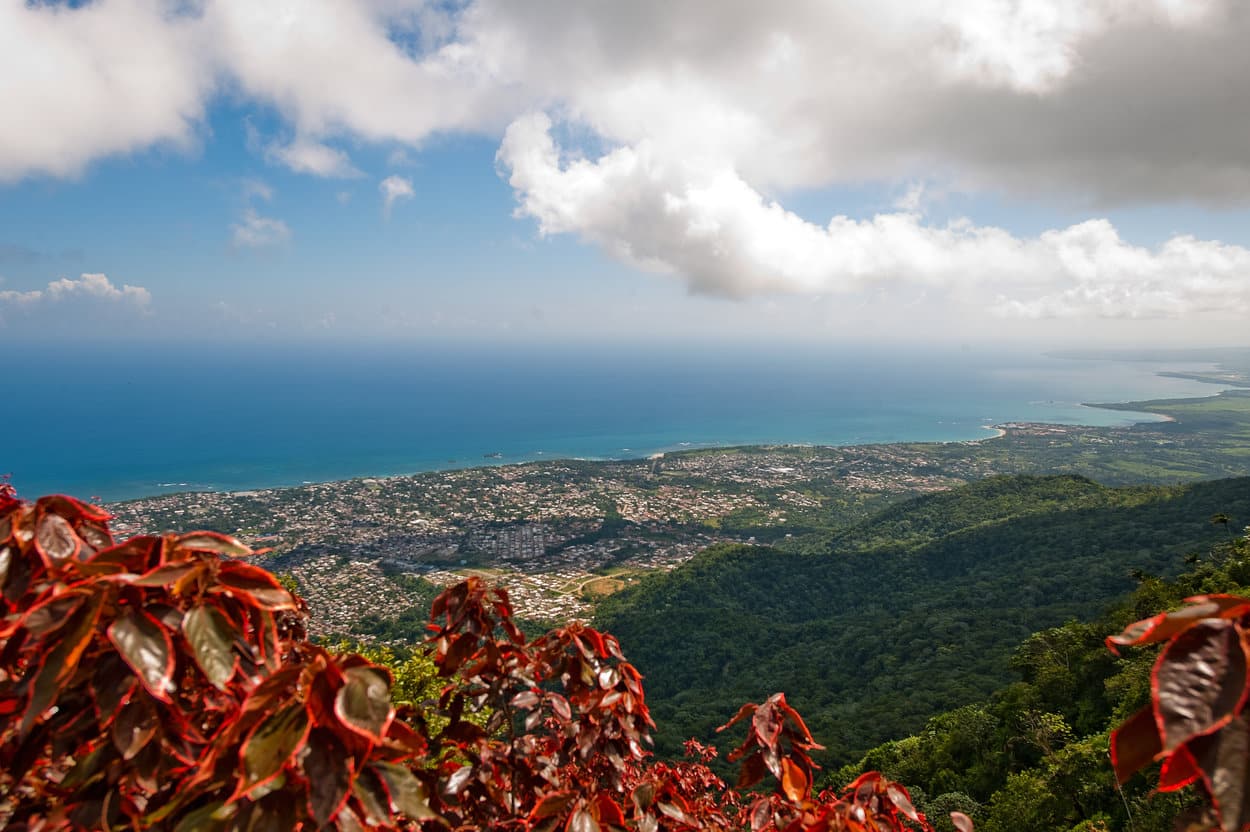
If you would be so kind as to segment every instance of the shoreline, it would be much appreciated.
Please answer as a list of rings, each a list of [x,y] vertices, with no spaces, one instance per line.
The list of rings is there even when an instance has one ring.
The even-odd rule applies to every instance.
[[[1226,392],[1247,389],[1241,386],[1225,384],[1224,389],[1206,395],[1174,399],[1153,399],[1116,402],[1080,402],[1081,407],[1132,414],[1149,415],[1151,419],[1131,418],[1119,425],[1104,425],[1024,420],[977,426],[979,430],[991,431],[993,435],[959,439],[901,439],[878,442],[859,442],[837,443],[804,441],[722,444],[684,442],[658,448],[636,450],[632,456],[564,456],[538,452],[512,459],[488,455],[490,461],[466,460],[466,464],[447,464],[383,474],[368,473],[306,481],[221,488],[207,487],[152,492],[102,501],[103,504],[120,504],[193,493],[231,494],[282,490],[367,479],[382,481],[457,471],[463,472],[549,463],[581,463],[600,464],[653,462],[671,455],[705,452],[730,452],[735,450],[776,447],[813,447],[836,448],[876,447],[894,445],[943,445],[955,443],[977,444],[1009,437],[1009,432],[1003,425],[1030,425],[1112,431],[1134,429],[1143,425],[1177,423],[1176,417],[1153,410],[1131,408],[1132,405],[1148,405],[1154,402],[1198,402],[1223,396]],[[1204,380],[1212,385],[1225,383],[1213,380]]]
[[[1137,426],[1179,421],[1170,415],[1142,410],[1124,412],[1147,413],[1160,417],[1154,421],[1135,420],[1127,424],[1106,426],[1034,421],[1007,422],[1000,424],[977,426],[981,430],[991,431],[993,435],[953,440],[897,440],[885,442],[864,442],[841,444],[810,442],[774,442],[718,445],[704,444],[671,447],[630,457],[608,458],[550,456],[462,466],[443,466],[390,474],[368,474],[294,483],[218,489],[210,488],[155,493],[103,501],[103,505],[113,505],[199,493],[233,495],[290,490],[315,486],[363,481],[382,482],[450,472],[472,472],[535,465],[570,463],[588,463],[594,465],[621,463],[654,463],[668,457],[691,453],[720,453],[771,448],[834,448],[847,449],[901,445],[921,445],[980,444],[1009,437],[1010,431],[1004,425],[1015,427],[1033,426],[1106,431],[1129,430]],[[1215,395],[1176,400],[1188,402],[1218,397],[1221,393]],[[1117,409],[1090,403],[1081,406],[1112,410]],[[1126,402],[1122,404],[1137,404],[1146,402]]]

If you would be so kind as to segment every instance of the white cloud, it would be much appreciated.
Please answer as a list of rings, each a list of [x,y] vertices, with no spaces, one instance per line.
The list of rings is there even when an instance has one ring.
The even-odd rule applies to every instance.
[[[379,189],[383,199],[383,209],[384,215],[389,217],[392,208],[396,202],[406,199],[410,199],[415,195],[411,180],[403,178],[397,175],[391,175],[380,182]]]
[[[145,310],[151,302],[151,294],[146,288],[127,284],[117,287],[102,273],[83,273],[79,279],[61,278],[50,282],[44,288],[26,291],[8,290],[0,291],[0,303],[25,308],[29,308],[47,304],[54,304],[76,300],[86,300],[125,304]]]
[[[201,30],[195,21],[169,13],[166,4],[152,0],[115,0],[93,3],[73,10],[59,4],[27,3],[22,0],[0,0],[0,182],[32,175],[74,176],[97,157],[142,150],[156,144],[190,146],[215,80]]]
[[[279,219],[262,216],[254,208],[248,207],[244,211],[240,222],[231,226],[233,246],[238,249],[247,248],[256,249],[276,246],[284,244],[290,240],[291,232],[286,223]]]
[[[355,178],[363,175],[352,163],[346,153],[321,143],[305,139],[301,139],[287,145],[273,145],[266,150],[266,158],[279,162],[299,173],[304,173],[327,178]]]
[[[614,150],[595,160],[561,160],[546,115],[536,114],[516,120],[508,129],[499,154],[519,198],[518,213],[535,218],[542,234],[574,233],[640,268],[680,275],[697,292],[733,296],[761,293],[837,293],[895,284],[916,284],[949,292],[966,303],[999,291],[994,307],[1002,315],[1029,317],[1180,317],[1199,314],[1243,315],[1250,311],[1250,250],[1181,235],[1153,251],[1127,244],[1106,220],[1094,220],[1026,239],[1002,229],[961,221],[942,226],[925,225],[916,212],[887,213],[862,221],[839,215],[822,228],[767,200],[732,171],[716,165],[671,162],[646,143]]]
[[[0,181],[36,174],[73,175],[94,159],[162,144],[191,145],[206,106],[219,91],[277,113],[288,141],[264,151],[277,163],[316,176],[360,175],[341,145],[419,145],[446,132],[507,133],[499,155],[525,215],[535,217],[545,233],[575,233],[644,268],[675,272],[701,292],[737,295],[758,291],[824,291],[905,281],[1003,297],[997,308],[1019,315],[1189,314],[1223,305],[1211,297],[1225,291],[1240,304],[1244,249],[1180,236],[1151,251],[1133,247],[1100,219],[1026,239],[990,227],[925,225],[919,191],[894,214],[815,225],[790,212],[770,195],[840,183],[930,181],[943,188],[1055,199],[1068,207],[1186,201],[1212,206],[1250,204],[1250,114],[1243,93],[1250,70],[1250,18],[1235,0],[886,0],[873,3],[636,0],[628,4],[490,0],[451,5],[409,0],[362,3],[311,0],[298,6],[249,0],[99,0],[79,9],[0,0]],[[235,231],[236,246],[268,245],[290,238],[285,224],[249,209]],[[391,176],[380,186],[385,210],[413,194],[409,181]],[[561,161],[545,125],[551,121],[569,136],[569,160]]]

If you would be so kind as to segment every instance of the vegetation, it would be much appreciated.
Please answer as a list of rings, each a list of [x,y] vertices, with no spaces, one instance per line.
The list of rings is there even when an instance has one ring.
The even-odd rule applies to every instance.
[[[1237,640],[1231,658],[1218,660],[1219,651],[1193,649],[1246,626],[1246,601],[1226,595],[1250,587],[1250,546],[1245,538],[1229,538],[1174,581],[1144,576],[1131,597],[1089,623],[1071,622],[1033,634],[1020,645],[1011,661],[1019,678],[979,704],[970,704],[933,717],[915,735],[881,744],[850,765],[826,775],[826,784],[846,783],[868,768],[908,782],[918,807],[935,815],[943,806],[958,805],[976,821],[978,830],[1057,832],[1100,829],[1116,832],[1171,832],[1176,818],[1186,816],[1202,830],[1219,824],[1207,816],[1202,796],[1216,781],[1210,760],[1200,772],[1197,757],[1229,724],[1239,731],[1240,703],[1228,690],[1244,691],[1244,663]],[[1202,685],[1176,684],[1176,679],[1194,669],[1193,658],[1212,660],[1213,677]],[[1118,632],[1111,647],[1171,640],[1162,658],[1158,649],[1108,652],[1105,635]],[[1137,620],[1157,609],[1181,607],[1183,599],[1199,594],[1213,599],[1172,614]],[[1192,713],[1199,722],[1175,723],[1179,709]],[[1246,782],[1245,771],[1232,772],[1228,782]],[[1166,757],[1161,778],[1158,765],[1147,765],[1157,757]],[[1231,813],[1225,828],[1242,828]],[[1111,747],[1116,747],[1116,767],[1111,767]],[[1147,766],[1149,776],[1134,773]],[[1221,691],[1232,701],[1219,702]],[[1205,778],[1201,789],[1191,784]]]
[[[27,504],[0,488],[0,732],[0,821],[6,828],[59,829],[373,829],[662,830],[721,829],[901,832],[932,827],[914,808],[905,787],[871,773],[839,792],[813,792],[815,740],[781,693],[741,708],[728,724],[742,723],[746,736],[727,759],[742,763],[736,789],[706,767],[717,751],[693,743],[694,762],[652,762],[644,750],[652,726],[639,675],[612,636],[575,624],[527,641],[513,621],[507,595],[472,579],[440,593],[431,610],[431,667],[443,682],[436,700],[395,707],[392,672],[358,655],[334,653],[304,639],[300,602],[270,574],[239,559],[254,553],[233,539],[214,533],[138,537],[115,544],[103,510],[62,496]],[[407,695],[428,695],[419,666]],[[957,811],[950,818],[962,831],[973,828]],[[771,776],[774,789],[751,791]]]
[[[1227,512],[1236,528],[1250,518],[1250,480],[1240,479],[1173,487],[1107,488],[1080,477],[1000,477],[893,506],[871,520],[841,532],[795,537],[780,547],[727,546],[710,549],[671,573],[649,577],[600,602],[596,624],[627,642],[647,679],[653,713],[661,729],[658,752],[676,756],[681,748],[663,738],[691,736],[710,742],[722,716],[739,701],[760,699],[772,688],[784,689],[830,748],[816,759],[834,767],[857,759],[878,743],[920,730],[932,715],[984,698],[1011,680],[1011,651],[1034,632],[1095,615],[1134,588],[1134,574],[1175,575],[1186,553],[1206,550],[1229,534],[1206,520],[1217,511]]]

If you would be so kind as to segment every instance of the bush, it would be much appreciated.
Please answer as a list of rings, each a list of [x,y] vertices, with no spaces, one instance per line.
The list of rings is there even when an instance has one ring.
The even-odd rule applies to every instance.
[[[273,576],[243,559],[255,553],[232,538],[209,532],[113,540],[105,510],[65,497],[46,497],[31,505],[0,486],[0,745],[0,824],[26,829],[558,829],[586,832],[602,829],[931,830],[902,786],[870,772],[840,791],[813,793],[812,736],[781,693],[742,708],[727,725],[745,724],[746,738],[727,758],[742,765],[732,788],[707,768],[717,751],[690,742],[688,762],[656,762],[646,750],[652,725],[639,674],[611,636],[575,623],[528,642],[516,626],[506,593],[473,579],[444,591],[432,605],[430,649],[441,684],[436,700],[393,706],[391,671],[356,654],[334,653],[306,640],[303,603]],[[954,813],[955,829],[972,829],[967,817]]]

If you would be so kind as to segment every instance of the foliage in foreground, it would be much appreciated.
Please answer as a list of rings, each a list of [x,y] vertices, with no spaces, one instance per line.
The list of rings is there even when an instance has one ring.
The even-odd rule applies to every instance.
[[[727,759],[742,763],[738,783],[731,788],[707,767],[716,750],[693,744],[693,762],[653,762],[645,750],[652,725],[638,671],[625,660],[615,638],[575,623],[528,642],[514,624],[507,595],[472,579],[441,594],[432,608],[434,664],[445,683],[435,704],[394,707],[391,672],[359,656],[333,653],[305,639],[302,604],[270,574],[240,560],[253,552],[230,538],[211,533],[138,537],[115,544],[104,511],[63,496],[24,503],[6,488],[0,490],[0,792],[0,824],[24,829],[524,829],[593,832],[600,829],[904,830],[932,828],[911,804],[906,788],[870,772],[839,793],[813,793],[813,737],[782,694],[743,707],[729,724],[744,723],[747,736]],[[970,831],[970,821],[954,812],[951,822]],[[772,791],[757,788],[771,777]]]

